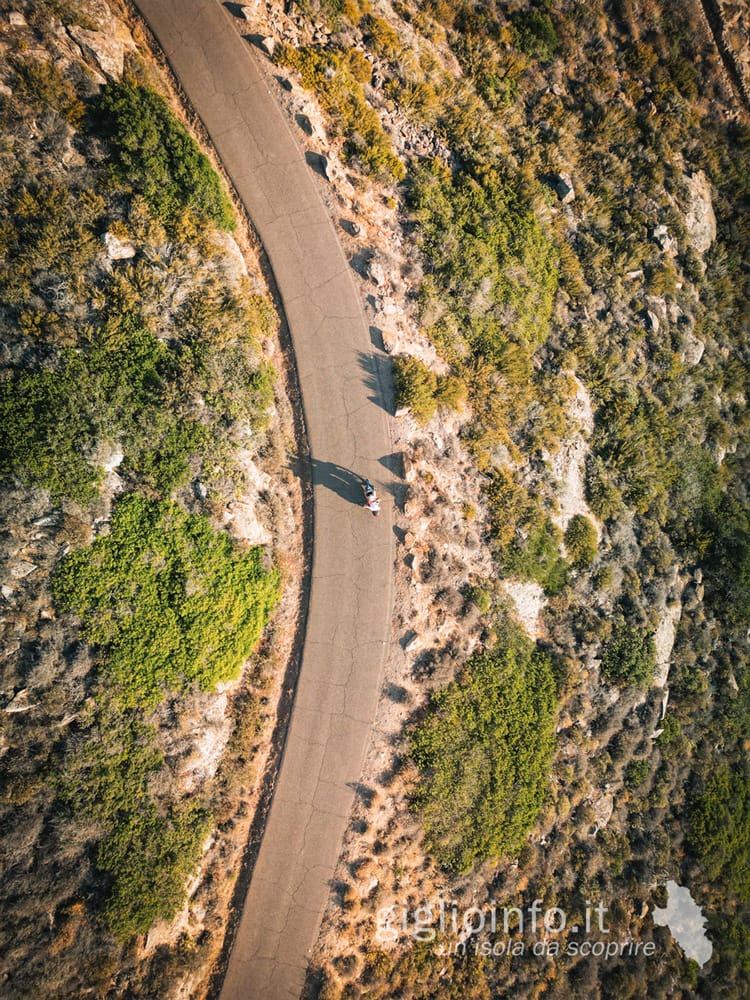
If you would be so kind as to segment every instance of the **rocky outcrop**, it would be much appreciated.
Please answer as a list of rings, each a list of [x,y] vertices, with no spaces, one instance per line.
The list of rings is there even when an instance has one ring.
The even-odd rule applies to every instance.
[[[708,250],[716,237],[717,229],[716,219],[713,208],[711,186],[706,175],[703,171],[699,171],[685,179],[689,193],[689,204],[685,219],[685,224],[689,242],[694,249],[701,254]]]
[[[76,25],[69,26],[68,31],[73,40],[79,45],[83,53],[94,61],[106,78],[110,80],[120,80],[123,76],[126,51],[135,51],[135,45],[127,27],[116,18],[112,18],[106,30],[93,30]]]
[[[112,260],[130,259],[134,257],[136,252],[135,247],[130,243],[121,239],[111,232],[106,232],[102,238],[106,248],[108,257]]]

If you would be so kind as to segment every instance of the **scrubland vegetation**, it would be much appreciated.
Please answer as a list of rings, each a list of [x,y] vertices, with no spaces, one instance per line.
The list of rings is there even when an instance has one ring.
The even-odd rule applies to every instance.
[[[500,690],[510,653],[504,637],[507,611],[495,579],[466,583],[464,615],[480,615],[486,626],[480,656],[457,664],[449,642],[432,659],[452,664],[454,679],[427,696],[399,749],[406,789],[389,823],[378,820],[383,808],[362,809],[361,827],[373,816],[373,902],[361,888],[363,912],[385,900],[454,893],[469,904],[499,896],[517,905],[540,897],[579,915],[587,897],[611,904],[613,933],[659,944],[658,959],[532,961],[448,959],[420,946],[373,948],[364,916],[338,914],[359,948],[328,962],[317,988],[321,997],[548,996],[744,995],[748,953],[745,873],[748,648],[747,339],[750,132],[697,4],[650,0],[551,4],[407,2],[361,6],[308,1],[303,7],[312,22],[327,21],[336,56],[362,64],[361,51],[370,53],[372,73],[363,68],[364,93],[388,121],[406,122],[444,155],[416,156],[392,138],[407,171],[403,184],[389,187],[410,246],[419,251],[418,294],[420,324],[440,356],[440,369],[407,354],[394,359],[397,408],[407,408],[420,427],[419,444],[457,424],[483,482],[488,514],[485,539],[493,550],[497,577],[538,583],[548,597],[539,654],[550,658],[555,691],[539,673],[526,677],[522,695],[541,708],[538,741],[519,772],[506,770],[502,750],[525,740],[494,728],[516,717],[515,686]],[[647,915],[667,876],[689,886],[708,918],[714,957],[700,970]],[[561,521],[555,460],[573,432],[568,413],[578,380],[594,409],[584,473],[586,507]],[[421,849],[391,872],[380,859],[409,852],[417,818]],[[425,516],[436,512],[435,484],[425,472]],[[436,601],[452,609],[451,587],[436,580]],[[511,787],[519,814],[505,812]],[[419,510],[419,481],[407,502]],[[547,712],[556,722],[547,743]],[[382,778],[384,795],[399,784]]]
[[[173,920],[195,888],[208,844],[232,830],[262,723],[261,693],[268,683],[259,664],[247,669],[234,731],[218,686],[239,678],[280,596],[280,575],[270,550],[235,540],[224,527],[246,486],[237,451],[252,460],[274,449],[268,429],[274,412],[275,375],[260,346],[274,332],[275,313],[258,277],[243,277],[223,235],[236,224],[224,184],[161,92],[148,64],[133,54],[124,80],[101,85],[86,64],[56,49],[53,17],[94,30],[84,11],[45,3],[2,43],[8,52],[0,101],[0,325],[3,343],[0,369],[4,661],[0,673],[0,825],[3,835],[3,996],[164,995],[175,968],[197,964],[220,945],[221,919],[210,891],[198,890],[204,930],[185,924],[178,947],[164,935],[158,953],[142,948],[156,922]],[[215,761],[206,761],[197,736],[219,749]],[[221,880],[220,854],[211,877]],[[213,720],[214,698],[223,709]]]
[[[442,866],[453,871],[467,872],[475,862],[518,853],[544,799],[554,742],[553,727],[555,700],[554,684],[549,657],[536,651],[523,636],[509,629],[496,652],[476,656],[466,664],[459,678],[434,694],[426,716],[410,739],[410,754],[424,777],[415,791],[413,803],[426,830],[426,845]]]

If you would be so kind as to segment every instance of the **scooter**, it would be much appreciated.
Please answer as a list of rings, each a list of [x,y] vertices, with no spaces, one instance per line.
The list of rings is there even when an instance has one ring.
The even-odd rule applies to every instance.
[[[380,509],[380,503],[375,488],[369,479],[365,479],[362,485],[365,497],[367,507],[374,516],[378,516]]]

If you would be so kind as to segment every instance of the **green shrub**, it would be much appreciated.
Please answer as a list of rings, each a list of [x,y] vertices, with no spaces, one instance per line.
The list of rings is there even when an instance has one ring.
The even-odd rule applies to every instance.
[[[180,691],[193,684],[207,691],[217,683],[234,678],[257,642],[278,596],[278,573],[264,570],[258,548],[241,554],[234,550],[228,534],[215,532],[205,517],[187,514],[175,503],[154,501],[132,493],[121,498],[114,508],[110,534],[95,541],[90,547],[70,553],[59,565],[52,584],[58,605],[81,616],[83,636],[106,652],[106,671],[118,685],[124,705],[155,704],[167,690]]]
[[[0,414],[6,433],[0,449],[0,469],[48,489],[56,500],[65,496],[83,503],[93,499],[102,474],[87,458],[100,440],[118,441],[126,447],[126,463],[162,492],[168,492],[187,474],[187,459],[204,440],[203,428],[167,400],[174,397],[173,387],[180,379],[176,353],[130,315],[108,323],[101,331],[91,331],[87,351],[77,347],[62,350],[57,368],[15,371],[0,378]]]
[[[453,173],[437,161],[414,170],[410,200],[416,220],[421,247],[430,264],[432,294],[451,312],[473,352],[496,363],[502,362],[508,341],[539,344],[547,336],[558,279],[557,253],[519,189],[503,180],[496,169],[478,164],[474,169]],[[476,291],[486,289],[479,303]]]
[[[86,272],[103,250],[94,233],[105,206],[101,196],[87,190],[73,193],[63,185],[51,183],[36,183],[9,194],[0,221],[0,245],[3,251],[0,257],[0,299],[8,306],[24,309],[31,297],[49,286],[50,276],[55,275],[71,280]]]
[[[630,685],[644,689],[648,688],[652,680],[655,667],[655,647],[653,635],[620,619],[614,626],[611,638],[604,649],[601,666],[602,675],[607,682],[620,685]]]
[[[492,533],[497,545],[497,556],[502,568],[507,574],[538,582],[550,596],[557,594],[566,586],[568,566],[560,554],[561,532],[545,512],[538,500],[531,497],[523,486],[509,470],[499,469],[494,472],[487,489],[491,517]]]
[[[103,89],[97,104],[103,134],[111,150],[113,161],[113,174],[118,181],[145,197],[154,216],[167,223],[176,223],[186,209],[192,210],[199,218],[212,221],[222,229],[233,230],[235,222],[231,204],[209,160],[171,111],[166,101],[152,90],[125,81],[108,83]]]
[[[0,417],[5,433],[0,446],[0,471],[49,489],[55,500],[67,497],[85,504],[95,496],[102,472],[93,466],[91,458],[102,441],[120,444],[125,454],[123,467],[165,496],[187,477],[189,457],[201,453],[207,459],[223,447],[227,426],[234,421],[247,421],[256,431],[264,428],[274,396],[274,369],[261,361],[255,337],[267,333],[270,326],[267,302],[252,296],[238,302],[226,296],[213,302],[210,290],[201,285],[203,305],[200,311],[184,307],[179,326],[188,346],[156,337],[140,316],[141,300],[135,290],[147,282],[150,273],[137,266],[121,268],[105,288],[107,304],[100,326],[69,330],[72,345],[58,350],[56,363],[38,370],[29,369],[0,374]],[[197,419],[194,401],[200,395],[206,404]]]
[[[564,537],[565,545],[572,564],[577,568],[584,568],[590,565],[596,558],[598,545],[598,541],[595,527],[589,519],[583,515],[576,514],[571,519],[566,529]]]
[[[443,376],[437,375],[418,359],[410,356],[402,356],[395,359],[393,371],[396,391],[396,408],[408,408],[419,423],[425,423],[433,417],[438,407],[455,410],[460,408],[466,399],[467,387],[460,378],[451,375]]]
[[[724,496],[715,511],[706,515],[705,524],[710,541],[706,554],[706,589],[708,597],[717,614],[733,627],[745,627],[750,621],[750,516],[744,506],[731,496]]]
[[[396,408],[408,408],[420,423],[425,423],[435,414],[437,407],[436,393],[437,389],[437,375],[417,358],[406,356],[395,359],[393,371],[396,391]]]
[[[90,502],[96,494],[101,475],[84,457],[95,437],[96,423],[95,409],[91,405],[97,398],[97,388],[83,359],[71,352],[59,370],[46,369],[38,371],[17,370],[0,376],[0,424],[4,428],[0,442],[0,471],[5,475],[17,475],[24,480],[47,488],[55,500],[66,497],[81,503]]]
[[[427,713],[410,737],[410,753],[421,775],[411,801],[426,831],[426,844],[440,865],[452,871],[468,871],[476,861],[517,854],[535,820],[544,798],[554,746],[555,689],[550,659],[532,646],[523,636],[508,632],[504,646],[495,652],[476,656],[467,663],[458,679],[432,696]]]
[[[109,835],[100,843],[97,852],[97,868],[111,876],[112,883],[105,906],[106,921],[111,931],[120,939],[126,939],[136,934],[145,934],[156,919],[171,919],[182,904],[188,877],[196,869],[201,853],[201,847],[210,826],[209,815],[199,804],[191,803],[173,811],[166,817],[160,814],[152,801],[146,801],[124,821],[122,817]]]
[[[648,779],[650,772],[650,765],[648,761],[643,760],[630,761],[626,769],[624,779],[626,787],[632,790],[641,786]]]
[[[750,770],[746,761],[732,768],[725,761],[708,777],[703,792],[691,795],[688,805],[689,832],[687,841],[700,861],[707,878],[713,881],[729,882],[732,892],[744,902],[750,902]]]
[[[97,823],[102,835],[96,853],[97,868],[111,877],[104,909],[109,929],[121,939],[146,931],[156,918],[172,918],[183,900],[187,877],[197,865],[208,826],[208,813],[198,801],[172,805],[166,810],[158,807],[149,789],[153,777],[164,767],[163,755],[153,749],[154,728],[141,720],[143,709],[123,710],[115,694],[99,695],[94,727],[88,739],[66,758],[58,783],[64,800],[72,806],[79,818]]]
[[[466,593],[466,600],[475,605],[482,614],[486,614],[490,610],[492,602],[492,596],[489,590],[478,585],[472,585],[467,588]]]
[[[516,46],[528,56],[547,62],[553,58],[557,47],[557,35],[549,14],[543,10],[531,8],[519,11],[512,16],[513,35]]]

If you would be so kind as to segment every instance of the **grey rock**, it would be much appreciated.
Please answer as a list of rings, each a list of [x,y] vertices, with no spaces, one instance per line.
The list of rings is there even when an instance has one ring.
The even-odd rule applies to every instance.
[[[698,364],[701,360],[705,350],[705,342],[691,333],[686,335],[683,339],[681,354],[681,359],[686,365],[691,367]]]
[[[574,201],[575,197],[575,193],[572,179],[569,174],[558,174],[553,181],[553,187],[559,199],[562,204],[568,204]]]
[[[385,273],[381,263],[376,260],[371,260],[367,266],[367,275],[374,284],[378,286],[382,286],[386,283]]]
[[[76,25],[69,25],[68,33],[86,55],[91,57],[109,80],[120,80],[123,74],[125,51],[135,50],[135,44],[126,26],[116,18],[113,18],[108,32],[92,30]]]
[[[22,560],[11,567],[10,574],[13,579],[23,579],[32,573],[37,567],[34,563]]]
[[[675,242],[673,238],[669,234],[667,227],[663,224],[654,228],[652,235],[657,243],[664,252],[670,251],[674,248]]]
[[[130,259],[134,257],[136,253],[135,247],[131,244],[121,240],[111,232],[106,232],[102,238],[106,246],[108,256],[111,260]]]
[[[712,192],[710,182],[703,171],[699,171],[686,179],[689,193],[689,203],[685,221],[689,242],[698,253],[704,253],[715,240],[717,232],[717,225],[712,203]]]

